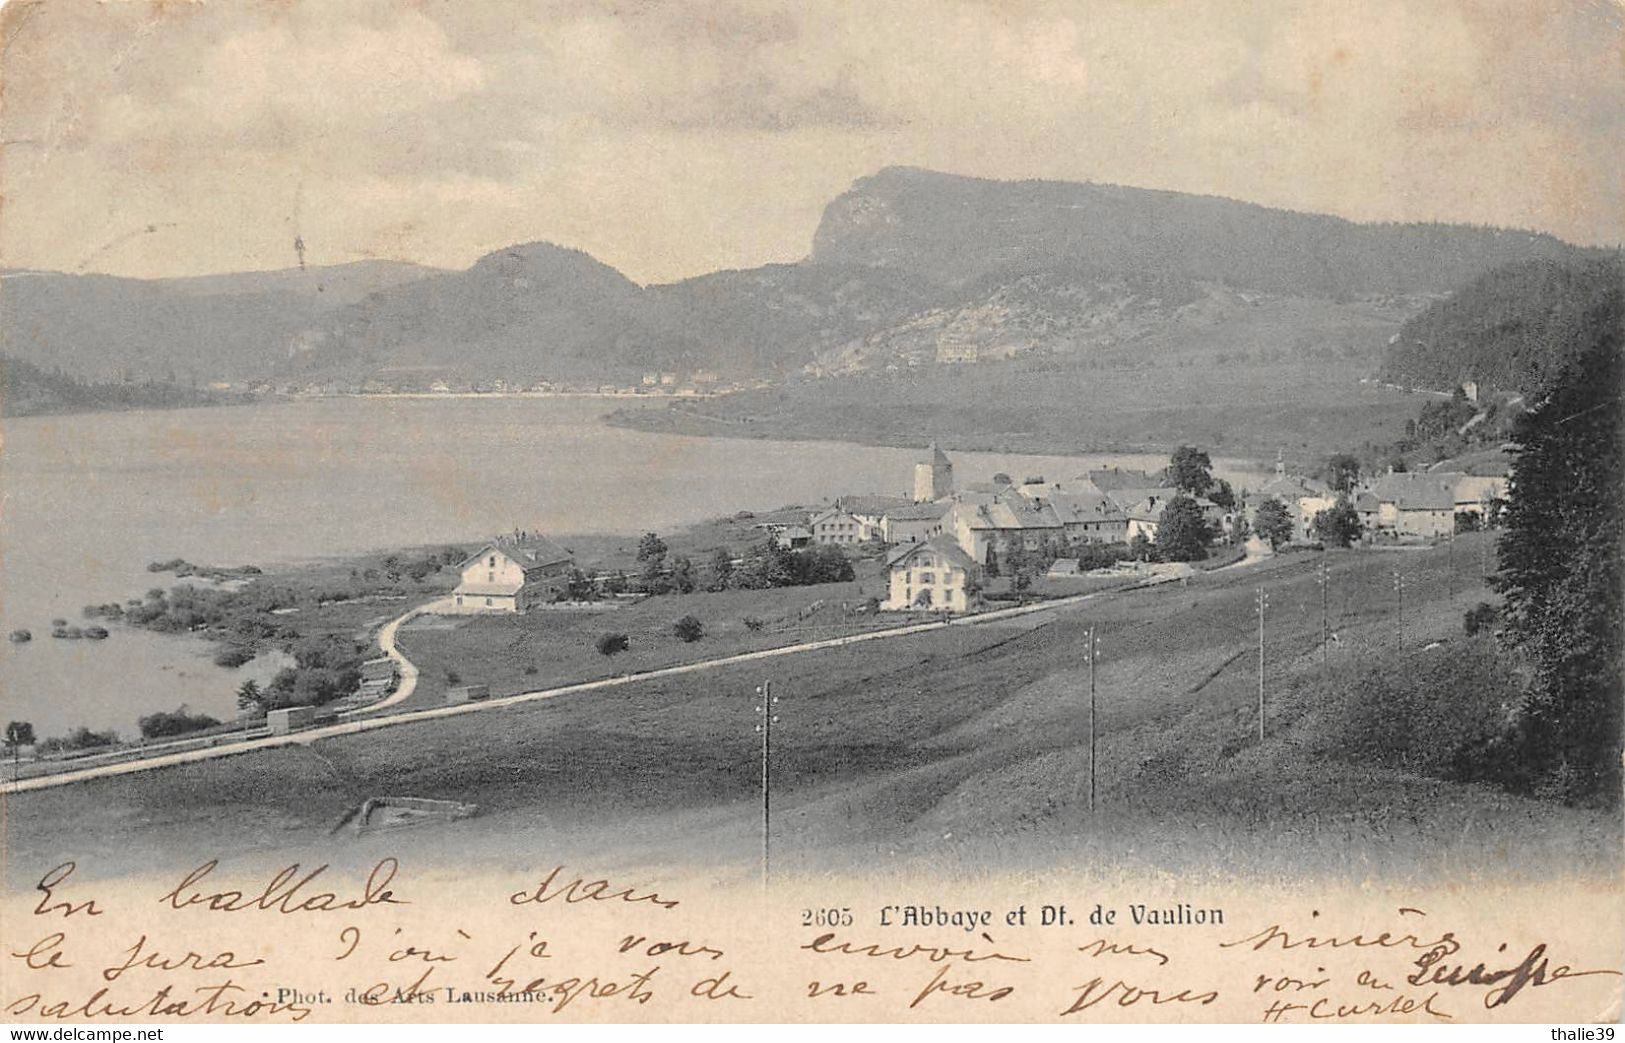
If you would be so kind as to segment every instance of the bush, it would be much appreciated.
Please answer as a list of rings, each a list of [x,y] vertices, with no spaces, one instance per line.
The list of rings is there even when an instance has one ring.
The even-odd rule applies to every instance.
[[[233,645],[224,647],[217,652],[213,660],[216,666],[230,669],[239,667],[252,660],[255,656],[254,650],[246,647]]]
[[[458,685],[461,681],[460,675],[456,670],[449,669],[445,671],[445,680],[448,685]]]
[[[751,616],[746,616],[742,621],[747,630],[752,633],[761,631],[765,625],[765,621],[757,617]]]
[[[1465,613],[1463,619],[1465,633],[1469,636],[1473,636],[1494,626],[1499,617],[1499,609],[1494,605],[1487,602],[1481,602]]]
[[[699,619],[692,615],[686,615],[674,623],[674,631],[677,637],[687,643],[695,642],[703,636],[704,630],[703,625]]]
[[[201,714],[189,714],[184,704],[174,712],[159,712],[139,718],[138,723],[142,736],[149,739],[170,737],[218,726],[220,722],[215,718]]]
[[[595,643],[595,647],[600,654],[607,656],[612,656],[629,649],[629,637],[623,633],[607,633],[600,636]]]
[[[114,745],[119,741],[116,732],[94,732],[82,725],[70,731],[66,736],[48,738],[39,744],[40,752],[47,753],[74,751],[101,748]]]

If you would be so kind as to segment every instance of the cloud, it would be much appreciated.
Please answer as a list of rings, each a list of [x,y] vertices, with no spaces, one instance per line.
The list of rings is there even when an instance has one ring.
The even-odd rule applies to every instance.
[[[145,240],[97,256],[113,270],[154,273],[281,265],[296,222],[319,262],[400,249],[408,259],[455,265],[512,241],[555,238],[582,247],[644,281],[801,256],[825,203],[854,179],[891,163],[993,177],[1088,179],[1219,194],[1367,219],[1438,218],[1533,225],[1584,241],[1625,240],[1625,194],[1615,153],[1625,125],[1619,8],[1610,4],[1534,5],[1509,0],[1208,2],[988,0],[868,0],[862,4],[719,0],[702,5],[603,0],[452,3],[435,0],[266,0],[177,6],[54,0],[25,21],[12,17],[0,182],[8,201],[4,262],[66,268],[128,227],[176,221],[160,252]]]

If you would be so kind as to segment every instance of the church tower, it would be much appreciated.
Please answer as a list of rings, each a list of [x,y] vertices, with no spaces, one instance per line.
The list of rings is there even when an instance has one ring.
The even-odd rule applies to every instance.
[[[928,456],[916,464],[914,476],[914,501],[919,502],[933,502],[949,496],[953,490],[952,463],[933,441],[929,447]]]

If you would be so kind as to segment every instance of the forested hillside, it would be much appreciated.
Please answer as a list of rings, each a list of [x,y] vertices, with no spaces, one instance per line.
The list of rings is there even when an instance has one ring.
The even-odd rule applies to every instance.
[[[1482,391],[1529,392],[1546,386],[1571,357],[1577,346],[1587,343],[1587,324],[1600,305],[1620,296],[1625,280],[1625,264],[1619,254],[1563,260],[1536,259],[1503,266],[1488,272],[1406,322],[1385,356],[1384,371],[1387,379],[1409,386],[1448,390],[1467,381],[1476,381]]]
[[[244,400],[240,396],[215,393],[167,382],[145,381],[91,383],[76,380],[58,371],[47,371],[26,361],[0,356],[0,416],[14,417],[53,413],[86,412],[105,410],[175,408],[189,406],[225,404]]]

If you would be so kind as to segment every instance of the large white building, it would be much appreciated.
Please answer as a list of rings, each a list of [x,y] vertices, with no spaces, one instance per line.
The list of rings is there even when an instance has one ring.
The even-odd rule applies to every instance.
[[[977,565],[950,536],[941,535],[921,543],[907,544],[894,551],[888,560],[889,595],[882,608],[889,611],[916,610],[962,612],[969,609],[972,599],[970,589],[977,572]]]
[[[550,599],[566,582],[573,563],[569,553],[543,537],[521,533],[515,537],[498,539],[487,544],[460,565],[461,581],[452,593],[453,613],[514,613],[527,611],[536,604]]]

